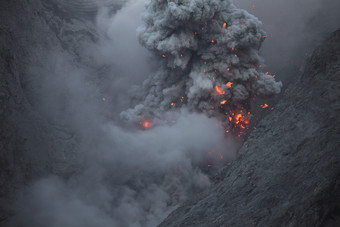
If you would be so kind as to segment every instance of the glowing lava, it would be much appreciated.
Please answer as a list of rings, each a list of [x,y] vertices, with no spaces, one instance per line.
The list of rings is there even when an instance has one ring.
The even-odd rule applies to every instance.
[[[150,128],[151,126],[151,122],[149,121],[145,121],[140,124],[145,128]]]
[[[261,105],[261,109],[262,107],[264,109],[269,107],[269,105],[267,104],[263,104],[265,105]]]
[[[216,86],[215,87],[216,92],[220,95],[224,95],[225,94],[225,90],[224,92],[220,87]]]
[[[236,133],[238,133],[239,138],[242,135],[246,134],[246,132],[249,128],[250,120],[249,122],[250,116],[250,112],[247,113],[249,114],[245,114],[242,110],[239,112],[233,112],[229,114],[229,121],[230,125]]]

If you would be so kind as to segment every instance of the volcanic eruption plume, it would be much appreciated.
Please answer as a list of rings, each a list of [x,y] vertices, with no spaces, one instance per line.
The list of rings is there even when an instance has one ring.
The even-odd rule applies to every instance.
[[[121,117],[129,123],[140,123],[150,118],[155,122],[162,120],[162,113],[173,109],[186,108],[192,111],[204,113],[211,117],[219,118],[225,123],[226,131],[242,130],[248,127],[250,116],[250,101],[254,96],[267,97],[279,93],[283,83],[275,81],[272,75],[261,72],[263,60],[259,55],[259,49],[266,36],[261,27],[261,22],[255,17],[244,10],[236,8],[231,0],[153,0],[146,7],[146,12],[143,17],[144,25],[137,30],[140,43],[154,54],[160,63],[159,69],[145,81],[134,99],[134,107],[121,113]]]

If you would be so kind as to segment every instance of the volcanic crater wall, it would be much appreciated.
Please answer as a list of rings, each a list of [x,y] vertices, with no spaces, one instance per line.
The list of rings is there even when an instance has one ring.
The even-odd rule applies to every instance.
[[[0,175],[0,226],[8,225],[8,219],[14,215],[11,206],[17,189],[26,184],[31,180],[53,173],[65,176],[71,174],[78,168],[76,159],[77,151],[74,133],[64,126],[50,120],[39,111],[40,105],[37,101],[37,91],[41,86],[41,82],[49,76],[53,76],[51,68],[45,62],[55,53],[66,56],[78,63],[81,62],[80,57],[79,43],[83,40],[92,40],[95,36],[92,28],[85,23],[68,15],[61,9],[51,8],[52,1],[40,1],[15,0],[11,1],[1,1],[0,6],[0,125],[0,164],[1,168]],[[35,71],[31,69],[40,69]]]
[[[209,191],[186,203],[172,213],[160,226],[336,226],[336,217],[331,214],[340,202],[340,155],[338,150],[340,143],[340,121],[339,117],[340,105],[340,30],[337,30],[316,49],[308,62],[304,74],[296,77],[295,83],[288,88],[274,111],[264,118],[250,136],[241,149],[237,158],[220,172],[216,179],[215,184]]]

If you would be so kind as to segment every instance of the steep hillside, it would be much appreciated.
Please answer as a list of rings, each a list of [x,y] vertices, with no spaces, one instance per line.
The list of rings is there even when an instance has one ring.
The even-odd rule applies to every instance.
[[[81,62],[79,44],[84,39],[93,40],[95,35],[89,24],[64,14],[60,11],[50,9],[43,1],[15,0],[11,1],[0,1],[0,102],[1,106],[0,113],[0,164],[1,168],[0,175],[0,225],[3,226],[7,219],[12,215],[9,207],[15,191],[30,180],[53,173],[60,175],[67,175],[74,171],[74,157],[77,151],[72,133],[66,128],[52,123],[38,111],[40,105],[36,101],[36,91],[42,80],[47,78],[50,74],[48,67],[53,67],[46,64],[48,58],[55,52],[66,58],[72,59],[76,62]]]
[[[297,77],[294,84],[288,89],[274,111],[263,119],[252,133],[241,149],[237,158],[220,173],[216,180],[216,184],[207,192],[181,206],[170,215],[160,226],[321,226],[328,217],[330,225],[333,221],[329,215],[340,201],[340,155],[339,151],[340,139],[340,29],[327,39],[321,46],[317,48],[308,62],[304,73],[301,77]]]

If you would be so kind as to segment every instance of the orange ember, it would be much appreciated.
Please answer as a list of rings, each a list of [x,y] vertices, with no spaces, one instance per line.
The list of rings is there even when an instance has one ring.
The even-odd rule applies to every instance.
[[[247,129],[249,129],[249,122],[250,112],[248,112],[248,115],[242,112],[242,110],[238,113],[230,113],[229,116],[229,121],[232,127],[238,132],[238,136],[240,137],[240,136],[245,134]]]
[[[222,105],[223,105],[228,101],[224,100],[219,103]]]
[[[268,104],[265,104],[260,106],[264,109],[269,107]]]
[[[242,119],[242,114],[238,114],[238,116],[237,114],[235,120],[236,118],[236,122],[234,123],[239,124],[240,122],[241,117]]]
[[[224,95],[225,94],[225,90],[224,92],[220,87],[216,86],[215,87],[216,92],[220,95]]]
[[[223,28],[226,28],[226,25],[228,24],[224,23],[223,26]]]
[[[169,105],[174,106],[175,106],[175,103],[172,103]]]
[[[150,128],[151,126],[151,122],[147,121],[144,121],[142,124],[143,127],[146,128]]]
[[[231,82],[229,82],[225,85],[229,88],[231,88],[231,87],[233,83]]]

